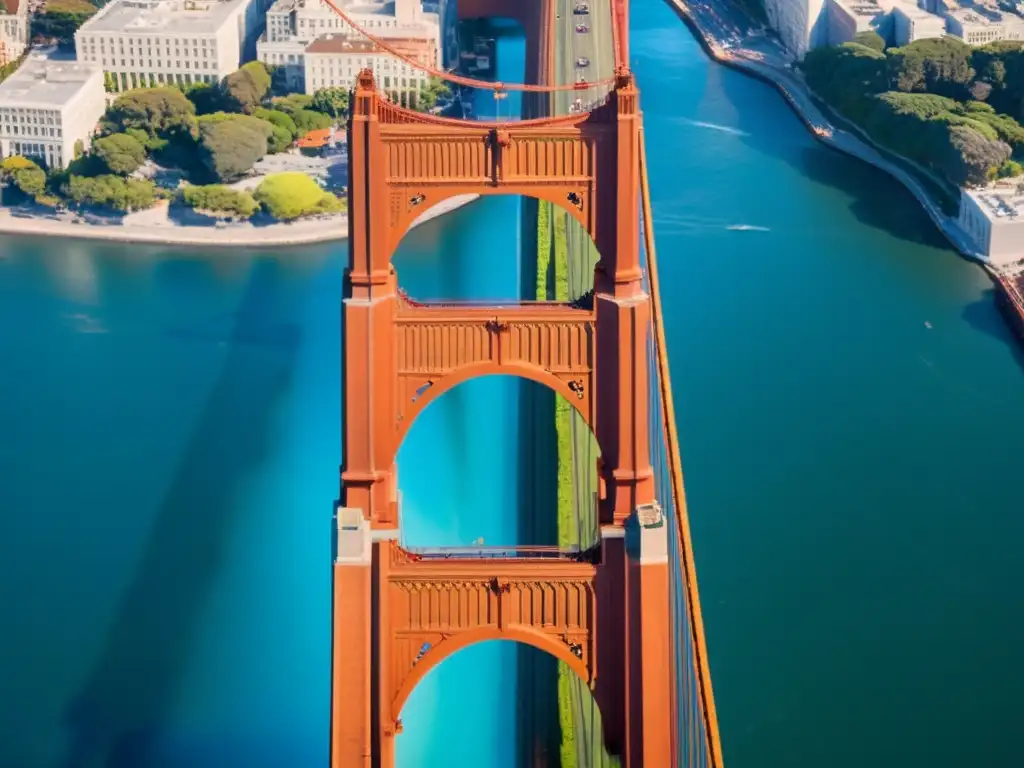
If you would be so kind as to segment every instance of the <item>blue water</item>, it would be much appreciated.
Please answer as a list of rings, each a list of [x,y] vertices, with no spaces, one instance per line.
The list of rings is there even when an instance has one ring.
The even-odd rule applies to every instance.
[[[773,91],[708,63],[685,30],[658,0],[635,0],[632,49],[643,98],[672,365],[695,543],[727,763],[735,768],[811,768],[1019,766],[1019,642],[1024,626],[1017,574],[1024,572],[1019,436],[1024,432],[1024,370],[980,270],[951,254],[907,195],[885,177],[813,144]],[[327,756],[331,500],[336,497],[340,438],[339,304],[344,244],[250,255],[6,238],[0,238],[0,729],[0,768],[221,768],[225,766],[323,768]],[[496,543],[513,534],[506,497],[517,459],[498,450],[514,426],[514,386],[497,378],[466,384],[436,401],[415,424],[399,457],[409,543]],[[512,755],[507,733],[511,652],[484,644],[452,657],[427,678],[407,705],[399,747],[403,766],[493,766]],[[508,298],[517,292],[516,200],[495,197],[411,232],[396,259],[402,284],[420,298]],[[733,224],[757,225],[768,231],[731,231]]]

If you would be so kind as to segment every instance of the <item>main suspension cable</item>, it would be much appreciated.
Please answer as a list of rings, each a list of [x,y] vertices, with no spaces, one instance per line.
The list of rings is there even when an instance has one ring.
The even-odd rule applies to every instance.
[[[483,90],[492,90],[496,93],[504,91],[547,93],[587,90],[593,88],[614,85],[615,77],[589,82],[584,81],[568,84],[546,86],[517,83],[506,83],[480,80],[447,72],[422,63],[400,52],[356,23],[332,0],[322,0],[328,7],[359,34],[369,40],[373,45],[414,68],[424,72],[431,76],[447,82]]]

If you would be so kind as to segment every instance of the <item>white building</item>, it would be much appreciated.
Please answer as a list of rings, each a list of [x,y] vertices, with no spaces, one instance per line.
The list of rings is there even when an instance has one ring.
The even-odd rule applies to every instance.
[[[257,44],[257,58],[270,67],[284,67],[286,81],[292,90],[303,90],[306,82],[304,55],[307,46],[316,39],[330,34],[360,37],[356,31],[321,0],[277,0],[267,13],[267,31]],[[355,24],[376,36],[387,40],[404,39],[433,39],[438,54],[431,66],[440,66],[442,51],[442,30],[439,13],[425,11],[420,0],[393,0],[388,2],[352,4],[339,3]]]
[[[0,152],[3,156],[24,155],[42,159],[51,168],[62,168],[74,159],[76,141],[81,141],[85,149],[106,106],[102,71],[94,65],[32,54],[19,69],[0,84]]]
[[[27,47],[29,39],[29,23],[28,0],[5,0],[0,6],[0,66],[15,60],[24,52]]]
[[[374,74],[378,88],[389,95],[396,102],[410,107],[429,78],[423,70],[383,51],[364,39],[347,37],[340,35],[329,35],[315,39],[305,50],[305,92],[310,95],[323,88],[338,87],[351,88],[359,71],[370,68]],[[413,61],[431,64],[436,60],[437,52],[434,39],[401,38],[390,40],[395,50]]]
[[[896,45],[901,46],[923,39],[944,37],[946,25],[945,19],[920,7],[909,2],[895,4],[893,11],[893,37]]]
[[[819,46],[827,44],[828,40],[826,0],[764,0],[764,5],[769,24],[776,32],[782,42],[789,51],[798,57],[802,57],[807,51]]]
[[[958,225],[972,237],[979,252],[994,266],[1005,266],[1020,260],[1024,255],[1024,183],[1005,181],[985,189],[961,191]]]
[[[888,22],[888,15],[886,10],[873,0],[827,0],[827,45],[839,45],[852,41],[857,33],[875,31],[886,37]]]
[[[970,45],[978,46],[1001,40],[1024,40],[1024,19],[1014,14],[1001,12],[995,9],[975,5],[970,7],[960,8],[946,13],[946,29],[952,35],[959,37]]]
[[[85,23],[75,35],[77,55],[80,61],[94,63],[113,76],[119,90],[165,84],[214,83],[234,71],[246,60],[245,52],[254,42],[262,27],[264,0],[113,0]]]

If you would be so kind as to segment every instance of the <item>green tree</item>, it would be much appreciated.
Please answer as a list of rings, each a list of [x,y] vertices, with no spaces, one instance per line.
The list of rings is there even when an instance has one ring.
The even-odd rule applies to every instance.
[[[66,194],[71,200],[80,205],[103,207],[119,211],[139,210],[152,206],[159,196],[156,186],[150,180],[127,179],[113,175],[104,175],[93,177],[85,177],[72,175],[67,179]]]
[[[121,175],[129,175],[140,167],[146,158],[146,147],[133,136],[126,134],[114,134],[97,139],[93,142],[93,152],[105,165],[109,173]]]
[[[204,115],[226,110],[233,108],[233,103],[227,98],[219,85],[213,85],[206,83],[196,83],[190,85],[183,91],[185,95],[194,105],[197,115]]]
[[[312,95],[302,94],[293,94],[286,96],[273,98],[271,102],[274,108],[289,114],[301,109],[309,109],[313,99]]]
[[[305,94],[294,94],[286,97],[279,97],[272,100],[272,104],[275,110],[283,112],[291,117],[296,127],[296,136],[302,136],[313,130],[326,128],[332,125],[332,119],[325,114],[315,111],[311,108],[313,97]]]
[[[292,134],[278,125],[270,124],[271,132],[267,139],[268,154],[276,154],[287,150],[291,145],[293,141]]]
[[[230,114],[221,112],[199,118],[200,146],[200,155],[202,163],[213,177],[221,181],[229,181],[239,178],[251,169],[255,162],[267,153],[269,139],[273,132],[273,125],[251,116]]]
[[[450,94],[450,87],[440,78],[435,76],[430,78],[422,87],[417,97],[415,106],[417,110],[425,112],[434,108],[441,96]]]
[[[208,185],[204,186],[190,186],[185,188],[182,194],[182,198],[185,204],[195,209],[247,219],[254,215],[259,209],[259,204],[250,193],[235,190],[223,185]]]
[[[998,178],[1012,178],[1024,175],[1024,166],[1019,162],[1013,160],[1009,160],[999,167],[997,174]]]
[[[880,52],[884,52],[886,46],[885,39],[874,30],[870,30],[857,33],[854,37],[853,42],[857,43],[866,47],[871,48]]]
[[[105,125],[113,132],[122,133],[129,129],[134,128],[146,131],[151,136],[174,138],[196,135],[196,124],[195,107],[180,90],[172,87],[159,87],[132,90],[120,95],[108,109],[104,118]]]
[[[226,77],[223,83],[223,91],[232,106],[233,110],[251,114],[269,92],[271,84],[270,76],[262,62],[254,61],[246,64]]]
[[[270,215],[279,220],[290,220],[309,215],[340,212],[344,206],[336,196],[321,189],[317,183],[306,174],[298,172],[287,172],[268,176],[258,187],[254,196],[266,209]]]
[[[895,89],[904,92],[924,92],[956,98],[966,98],[975,74],[972,64],[972,47],[954,37],[943,37],[917,40],[904,47],[889,49],[888,55],[891,83]]]
[[[800,65],[808,84],[815,92],[848,118],[860,122],[872,107],[872,97],[885,91],[888,86],[888,76],[886,55],[878,51],[855,42],[836,46],[822,47],[809,51]]]
[[[46,173],[37,163],[23,156],[13,155],[4,159],[0,165],[0,174],[5,182],[10,183],[25,196],[34,198],[44,193],[46,184]]]
[[[75,32],[99,9],[90,7],[86,4],[80,9],[75,11],[55,10],[45,10],[32,16],[30,27],[31,38],[57,39],[62,46],[73,46]]]
[[[1010,159],[1011,148],[1002,141],[987,138],[971,128],[963,125],[952,125],[949,129],[949,150],[943,159],[948,178],[961,186],[982,184],[994,176],[994,172]]]
[[[293,119],[286,113],[278,110],[262,108],[255,109],[252,116],[265,121],[286,130],[292,138],[298,137],[298,130]]]
[[[117,81],[112,73],[108,71],[104,71],[104,88],[107,93],[115,93],[118,89]]]
[[[349,105],[349,93],[348,89],[337,87],[319,89],[315,92],[308,109],[328,115],[336,120],[347,114]]]
[[[330,117],[324,114],[307,109],[300,109],[290,114],[296,126],[297,132],[300,137],[312,131],[327,128],[331,126],[333,121]]]

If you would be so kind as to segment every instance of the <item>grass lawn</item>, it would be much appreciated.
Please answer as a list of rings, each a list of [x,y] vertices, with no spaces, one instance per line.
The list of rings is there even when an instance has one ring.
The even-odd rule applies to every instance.
[[[84,13],[93,14],[98,10],[96,6],[84,0],[47,0],[44,10],[48,12]]]

